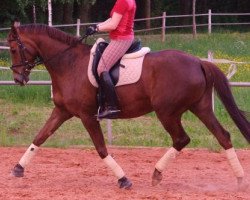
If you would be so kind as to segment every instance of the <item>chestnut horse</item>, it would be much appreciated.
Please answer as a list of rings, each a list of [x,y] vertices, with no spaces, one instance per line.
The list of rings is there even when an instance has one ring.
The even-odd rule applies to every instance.
[[[138,117],[147,113],[154,111],[165,129],[170,135],[173,142],[172,146],[156,164],[152,178],[152,184],[156,186],[162,179],[162,172],[167,166],[191,140],[183,128],[181,121],[182,114],[189,110],[199,118],[213,134],[224,149],[231,166],[239,183],[243,180],[244,172],[232,145],[229,134],[220,124],[216,118],[212,109],[212,92],[213,86],[231,117],[247,141],[250,142],[250,123],[238,108],[233,97],[226,77],[214,64],[207,62],[181,51],[173,50],[165,50],[148,53],[144,59],[141,77],[137,83],[116,87],[121,112],[117,118],[124,119]],[[44,25],[22,25],[14,23],[8,37],[12,62],[13,78],[20,85],[25,85],[29,80],[29,75],[32,69],[37,63],[37,58],[42,60],[51,77],[53,90],[53,99],[55,106],[50,117],[34,139],[32,143],[13,170],[14,177],[23,177],[24,169],[41,145],[67,120],[74,116],[80,118],[84,126],[88,132],[100,157],[114,173],[118,180],[120,188],[130,188],[132,184],[120,166],[108,153],[100,125],[95,116],[98,110],[97,95],[97,89],[89,81],[87,71],[91,46],[82,43],[79,39],[54,28]]]

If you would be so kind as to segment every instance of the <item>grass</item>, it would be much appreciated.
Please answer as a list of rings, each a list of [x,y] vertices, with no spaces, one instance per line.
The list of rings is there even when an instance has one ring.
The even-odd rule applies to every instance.
[[[9,86],[1,86],[0,89],[0,98],[3,99],[11,101],[13,103],[17,103],[30,104],[39,105],[41,106],[50,102],[51,101],[50,96],[50,86],[29,86],[25,87]],[[31,73],[30,78],[32,80],[50,80],[50,78],[47,72],[48,71],[40,72],[35,72]],[[12,80],[12,75],[11,71],[7,70],[0,70],[0,80]]]
[[[250,48],[249,50],[250,42],[250,33],[231,33],[214,33],[210,35],[204,34],[199,34],[197,39],[193,39],[192,34],[170,34],[166,36],[166,41],[162,44],[159,36],[150,36],[150,39],[146,39],[144,44],[148,46],[153,50],[166,49],[179,49],[202,58],[206,58],[208,50],[211,50],[214,54],[214,58],[221,58],[228,59],[236,61],[250,61]],[[141,39],[144,41],[143,36]]]
[[[50,99],[50,86],[28,86],[24,87],[10,86],[0,86],[0,146],[6,146],[29,145],[32,141],[34,137],[46,121],[53,107],[53,104]],[[169,49],[178,49],[183,50],[197,56],[205,58],[208,50],[213,50],[215,58],[224,58],[236,61],[250,61],[250,33],[214,33],[211,35],[203,34],[199,34],[197,39],[193,40],[191,34],[171,34],[167,35],[166,42],[162,43],[159,36],[136,36],[143,41],[143,46],[149,46],[152,50]],[[154,113],[151,113],[135,119],[121,120],[114,120],[112,124],[113,140],[113,145],[132,146],[171,146],[172,141],[157,119]],[[45,146],[62,147],[69,147],[73,145],[92,145],[91,139],[79,119],[73,118],[62,125],[51,138],[46,141]],[[220,149],[218,143],[201,122],[190,113],[186,112],[183,117],[182,122],[191,139],[190,147],[202,147],[211,149],[216,151]],[[238,148],[249,148],[249,146],[245,141],[223,107],[220,101],[216,99],[216,107],[215,111],[218,118],[225,128],[231,133],[233,144]],[[237,102],[241,109],[250,111],[250,88],[233,88],[233,93]],[[232,81],[249,81],[250,77],[250,64],[237,65],[238,70]],[[31,80],[49,80],[48,74],[43,72],[33,72],[31,75]],[[0,65],[10,66],[8,54],[0,52]],[[0,80],[13,80],[10,71],[0,71]],[[107,135],[106,120],[101,122],[104,132],[105,138],[107,141]],[[219,67],[226,73],[229,66],[220,64]]]

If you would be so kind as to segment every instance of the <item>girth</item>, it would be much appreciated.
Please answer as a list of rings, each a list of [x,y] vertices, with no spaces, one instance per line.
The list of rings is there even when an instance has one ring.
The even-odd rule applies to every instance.
[[[98,65],[102,55],[109,43],[105,42],[101,42],[97,45],[93,60],[92,71],[95,78],[98,84],[99,84],[99,78],[97,70]],[[119,59],[116,63],[110,70],[109,72],[114,85],[116,85],[119,79],[120,67],[124,67],[124,66],[120,64],[121,59]],[[138,39],[136,42],[135,40],[125,54],[133,53],[134,52],[139,51],[142,47],[141,48],[141,43]]]

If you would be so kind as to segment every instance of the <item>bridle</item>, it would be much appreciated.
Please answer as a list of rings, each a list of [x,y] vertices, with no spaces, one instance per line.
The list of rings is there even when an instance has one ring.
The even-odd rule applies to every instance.
[[[9,42],[16,42],[18,46],[19,52],[21,58],[21,62],[17,64],[15,64],[10,67],[12,71],[23,76],[25,76],[29,75],[31,71],[35,66],[46,63],[47,62],[53,60],[53,59],[67,51],[73,47],[75,46],[73,45],[71,45],[62,51],[51,57],[45,60],[44,60],[39,56],[38,56],[33,60],[35,61],[29,61],[26,56],[25,53],[26,52],[30,55],[34,56],[30,53],[30,52],[25,46],[21,40],[16,30],[15,32],[15,36],[14,34],[13,39],[9,40]],[[79,38],[78,42],[80,42],[88,37],[88,35],[84,35],[83,37]],[[20,72],[15,68],[22,67],[20,66],[24,66],[24,70],[21,72]]]
[[[21,40],[17,32],[16,32],[14,37],[15,38],[8,41],[11,42],[16,42],[18,46],[19,52],[19,54],[21,58],[21,62],[17,64],[14,64],[10,67],[12,71],[21,75],[25,75],[29,74],[32,69],[36,66],[43,63],[43,62],[40,56],[37,56],[34,61],[29,61],[26,56],[25,53],[26,52],[31,55],[32,55],[28,49],[25,46]],[[24,70],[23,72],[19,72],[15,69],[22,66],[24,66]]]

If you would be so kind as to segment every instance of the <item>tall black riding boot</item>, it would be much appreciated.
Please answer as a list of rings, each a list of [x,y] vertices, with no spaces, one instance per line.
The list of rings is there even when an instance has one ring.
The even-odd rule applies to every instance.
[[[117,115],[120,111],[118,108],[118,101],[114,85],[113,84],[112,80],[109,74],[109,72],[105,71],[106,72],[102,72],[100,76],[100,81],[101,87],[104,93],[105,99],[107,105],[105,110],[97,115],[97,116],[99,119],[104,118],[112,119],[117,117]]]

